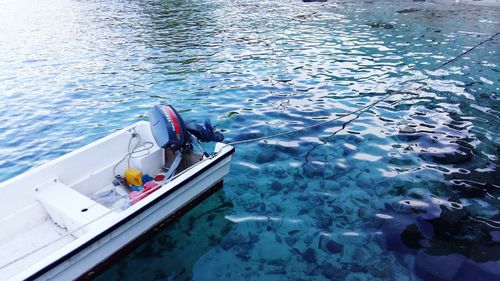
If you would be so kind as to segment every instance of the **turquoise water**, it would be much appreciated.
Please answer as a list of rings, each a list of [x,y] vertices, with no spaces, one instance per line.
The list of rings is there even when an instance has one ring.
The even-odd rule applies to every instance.
[[[189,120],[209,118],[224,132],[228,141],[257,137],[311,125],[359,108],[390,93],[390,97],[346,125],[337,121],[296,135],[238,146],[223,189],[107,270],[97,280],[487,280],[500,279],[500,174],[497,170],[500,160],[499,37],[439,70],[431,70],[500,30],[500,9],[406,1],[331,1],[324,3],[303,3],[299,1],[83,1],[57,0],[47,1],[9,0],[0,2],[0,180],[5,180],[144,118],[148,108],[157,103],[171,103]]]

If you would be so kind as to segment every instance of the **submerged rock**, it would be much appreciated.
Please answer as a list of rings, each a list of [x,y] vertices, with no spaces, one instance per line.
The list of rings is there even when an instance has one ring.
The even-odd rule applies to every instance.
[[[414,214],[393,214],[394,219],[384,221],[383,232],[386,243],[388,249],[400,252],[419,251],[416,262],[417,274],[424,279],[455,280],[468,280],[462,278],[462,274],[458,272],[465,257],[475,263],[484,264],[500,260],[500,245],[497,241],[497,223],[500,219],[500,215],[489,217],[474,217],[469,210],[456,202],[434,197],[424,200],[402,200],[402,205],[407,205]],[[490,268],[486,267],[479,269],[470,269],[487,276],[498,273],[491,272]],[[454,272],[443,273],[439,271],[442,267],[438,267],[434,264],[443,264]],[[490,280],[487,278],[479,278],[476,280]],[[484,271],[484,274],[479,271]]]
[[[237,245],[248,248],[252,246],[255,243],[259,241],[259,236],[251,233],[244,235],[240,233],[234,232],[230,232],[223,238],[219,245],[226,251]]]
[[[498,280],[500,275],[500,260],[481,263],[477,263],[470,260],[466,259],[462,265],[459,272],[456,274],[458,281],[477,280]]]
[[[423,251],[419,251],[416,256],[415,261],[415,271],[417,275],[425,280],[453,280],[463,263],[465,259],[463,255],[454,254],[446,256],[435,256],[427,254]]]
[[[274,166],[276,167],[272,167],[271,172],[272,176],[282,179],[287,177],[288,175],[286,169],[280,166]]]
[[[342,280],[346,281],[350,281],[367,280],[372,280],[373,278],[372,276],[366,273],[356,272],[352,272],[354,273],[350,273]]]
[[[282,184],[280,182],[274,181],[271,184],[271,189],[275,191],[280,191],[282,188]]]
[[[417,226],[420,232],[425,238],[430,239],[434,236],[434,230],[432,224],[430,223],[421,216],[417,216],[417,221],[416,219]]]
[[[338,253],[342,252],[342,251],[344,247],[343,245],[336,242],[332,240],[329,240],[326,244],[326,246],[327,250],[331,253]]]
[[[324,166],[322,165],[317,164],[313,163],[307,163],[307,164],[303,166],[303,172],[304,176],[312,178],[317,177],[324,177]]]
[[[394,219],[385,219],[382,228],[383,236],[385,240],[386,246],[388,250],[405,253],[416,253],[415,249],[416,249],[420,246],[418,243],[422,237],[418,231],[418,228],[414,225],[410,227],[414,222],[414,217],[410,214],[402,214],[394,212],[389,212]]]
[[[356,247],[356,248],[353,253],[353,259],[355,262],[355,264],[361,265],[365,265],[369,263],[370,257],[371,259],[369,252],[363,247]],[[363,269],[359,271],[361,272],[364,271]],[[361,266],[362,268],[365,266]]]
[[[356,189],[358,190],[352,190],[349,196],[353,200],[351,201],[357,205],[361,205],[361,207],[366,207],[366,205],[369,205],[372,198],[367,192],[361,189]]]
[[[394,28],[394,24],[393,26],[392,24],[380,21],[376,22],[368,23],[369,26],[373,28],[377,28],[392,29]]]
[[[331,280],[334,280],[336,276],[337,270],[331,263],[326,263],[321,266],[321,271],[322,275]]]
[[[256,163],[261,164],[273,161],[274,159],[275,161],[275,155],[272,153],[267,152],[263,152],[258,154],[256,159]]]
[[[266,271],[265,274],[272,275],[282,275],[286,274],[286,270],[282,268],[278,268],[280,269],[269,270],[271,271]]]
[[[286,238],[285,236],[285,240],[284,238],[286,244],[291,247],[296,243],[298,239],[296,237],[288,236]]]
[[[343,280],[344,278],[347,274],[348,273],[340,268],[336,268],[332,263],[327,262],[321,265],[321,274],[322,274],[329,280]]]
[[[304,260],[309,263],[316,263],[317,261],[316,255],[315,251],[311,248],[309,248],[301,255]]]
[[[335,206],[332,207],[333,212],[336,214],[341,214],[343,213],[343,209],[335,205]]]
[[[500,242],[500,231],[494,231],[490,232],[491,239],[496,242]]]
[[[397,13],[404,14],[408,13],[412,13],[420,11],[420,9],[416,8],[408,8],[404,9],[397,11]]]
[[[372,186],[372,181],[369,175],[369,172],[361,172],[356,179],[356,184],[361,187],[368,187]]]
[[[286,259],[288,254],[288,252],[285,247],[266,247],[262,249],[259,256],[267,260],[271,260]]]
[[[231,232],[225,237],[223,239],[220,243],[220,245],[223,249],[227,251],[228,250],[234,246],[242,242],[243,238],[241,235],[234,232]]]

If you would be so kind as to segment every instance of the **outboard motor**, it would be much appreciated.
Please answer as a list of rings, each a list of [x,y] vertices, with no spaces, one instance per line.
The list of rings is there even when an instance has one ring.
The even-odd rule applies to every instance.
[[[173,151],[176,157],[165,176],[165,182],[173,175],[179,164],[182,157],[183,152],[191,150],[194,144],[201,150],[206,157],[209,157],[208,153],[204,150],[200,143],[200,140],[204,142],[221,141],[225,138],[221,133],[215,131],[208,120],[202,125],[192,124],[186,125],[178,112],[170,105],[155,105],[149,112],[150,125],[153,136],[158,146],[165,149]]]
[[[176,156],[165,175],[163,182],[167,182],[172,177],[180,163],[182,156],[182,152],[191,147],[190,143],[188,142],[189,138],[183,119],[173,107],[169,105],[156,105],[149,111],[150,127],[155,141],[159,147],[173,151]]]
[[[167,149],[174,151],[186,149],[190,149],[192,143],[196,143],[198,140],[204,142],[221,142],[224,140],[224,136],[213,128],[210,120],[205,120],[204,125],[189,123],[186,125],[178,112],[170,105],[155,105],[149,112],[149,116],[152,133],[158,146]]]
[[[185,149],[188,145],[189,136],[186,130],[185,124],[182,118],[172,106],[168,105],[155,105],[149,112],[150,125],[154,139],[159,147],[174,151]]]

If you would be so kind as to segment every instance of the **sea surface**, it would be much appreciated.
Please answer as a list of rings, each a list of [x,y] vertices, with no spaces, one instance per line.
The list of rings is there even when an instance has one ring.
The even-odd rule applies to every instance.
[[[130,1],[118,0],[4,0],[0,2],[0,181],[6,180],[100,138],[134,122],[146,119],[146,111],[155,104],[172,104],[186,120],[210,119],[230,142],[298,129],[340,116],[389,96],[363,113],[284,137],[238,145],[224,188],[102,273],[98,280],[500,280],[500,35],[446,65],[442,64],[500,31],[500,8],[407,1],[329,1],[322,3],[304,3],[298,0],[183,0]]]

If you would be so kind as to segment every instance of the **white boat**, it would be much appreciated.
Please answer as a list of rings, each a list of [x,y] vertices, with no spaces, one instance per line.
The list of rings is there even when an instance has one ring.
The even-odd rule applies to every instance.
[[[214,152],[208,157],[192,150],[183,152],[181,163],[172,179],[161,183],[158,188],[133,204],[129,204],[126,192],[118,186],[113,185],[114,169],[122,171],[128,166],[139,167],[145,173],[152,174],[171,164],[175,157],[172,151],[161,148],[155,143],[149,122],[141,121],[101,139],[84,147],[24,173],[0,184],[0,204],[1,208],[0,231],[0,280],[72,280],[90,272],[100,263],[106,260],[141,236],[167,220],[194,202],[207,195],[222,183],[223,178],[229,171],[229,165],[234,149],[231,145],[216,142]],[[129,151],[131,137],[140,135],[138,147],[144,145],[141,155],[134,155],[127,161],[121,161]]]

